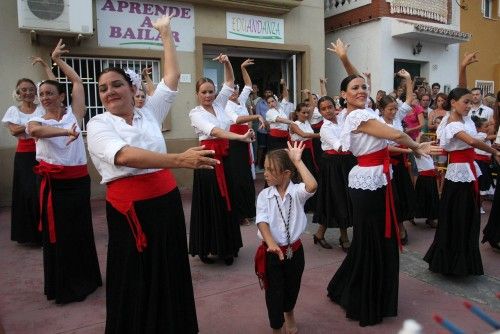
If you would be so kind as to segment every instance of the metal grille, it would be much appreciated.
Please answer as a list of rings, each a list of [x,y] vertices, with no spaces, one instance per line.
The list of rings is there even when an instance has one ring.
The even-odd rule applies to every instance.
[[[475,83],[475,87],[481,88],[483,96],[489,93],[495,93],[494,82],[495,81],[476,80]]]
[[[99,96],[97,77],[102,70],[109,67],[115,67],[128,68],[133,70],[140,75],[144,67],[152,67],[151,78],[156,85],[160,80],[160,60],[133,59],[113,58],[72,57],[63,57],[67,64],[73,68],[79,75],[83,82],[85,93],[85,103],[87,110],[82,126],[82,131],[86,132],[86,123],[94,116],[104,112],[104,108],[101,103]],[[68,106],[71,104],[71,83],[60,70],[59,67],[54,67],[53,71],[57,79],[65,88],[67,98],[66,102]]]

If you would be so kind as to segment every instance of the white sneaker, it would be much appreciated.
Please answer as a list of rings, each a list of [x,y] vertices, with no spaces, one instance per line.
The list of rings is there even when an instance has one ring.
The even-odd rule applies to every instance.
[[[486,213],[482,206],[480,208],[480,214],[485,214]]]

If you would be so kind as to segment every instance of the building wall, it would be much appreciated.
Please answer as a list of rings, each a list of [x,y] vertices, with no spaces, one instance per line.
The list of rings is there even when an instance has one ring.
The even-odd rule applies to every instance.
[[[57,37],[40,37],[40,45],[33,45],[28,34],[18,29],[16,1],[7,1],[0,12],[2,27],[0,34],[3,43],[0,58],[0,68],[3,79],[0,84],[0,112],[2,116],[9,106],[13,105],[12,92],[18,78],[27,77],[39,82],[44,78],[42,73],[32,67],[29,58],[32,54],[46,58],[57,42]],[[302,48],[308,51],[306,60],[304,61],[300,85],[319,91],[319,77],[324,77],[324,37],[323,24],[317,24],[323,21],[324,15],[322,2],[315,0],[303,0],[299,6],[284,15],[278,16],[263,12],[253,12],[254,15],[280,17],[285,21],[285,45],[276,45],[255,42],[252,46],[263,48],[275,48],[287,49],[288,45]],[[202,50],[197,49],[193,52],[179,52],[179,60],[181,72],[191,74],[192,79],[190,83],[179,83],[180,93],[171,110],[171,130],[165,133],[168,152],[179,152],[198,144],[188,118],[188,112],[196,105],[195,90],[195,82],[201,70],[197,64],[197,59],[201,59]],[[220,8],[194,4],[195,26],[196,38],[213,38],[222,42],[226,42],[226,11]],[[16,141],[5,127],[0,127],[0,205],[10,204],[12,181],[12,167]],[[162,53],[158,51],[100,48],[97,44],[97,32],[92,38],[83,40],[79,46],[71,40],[65,39],[71,50],[71,55],[82,56],[113,56],[146,58],[161,58]],[[104,187],[99,185],[99,178],[89,159],[92,182],[92,196],[102,198],[104,193]],[[191,187],[192,172],[185,170],[174,170],[178,183],[182,187]],[[94,27],[97,28],[94,9]]]
[[[467,1],[467,10],[461,10],[461,26],[462,30],[472,34],[471,41],[464,43],[460,46],[460,60],[466,52],[479,51],[479,62],[470,66],[467,75],[467,84],[469,88],[475,87],[475,80],[486,80],[495,82],[495,92],[500,91],[500,34],[500,13],[498,9],[499,4],[498,0],[493,1],[494,5],[492,12],[492,19],[484,18],[481,10],[481,1]]]

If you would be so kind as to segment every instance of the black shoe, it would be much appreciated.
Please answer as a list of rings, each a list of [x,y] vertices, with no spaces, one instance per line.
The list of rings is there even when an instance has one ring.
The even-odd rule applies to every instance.
[[[224,259],[224,263],[228,266],[232,265],[234,261],[234,257],[233,256],[229,256],[231,257],[228,257]]]
[[[408,243],[408,233],[406,229],[405,230],[405,236],[402,238],[400,238],[401,245],[407,245]]]
[[[208,256],[203,256],[201,255],[199,256],[201,261],[206,264],[212,264],[216,262],[212,259],[207,257]]]
[[[323,238],[318,238],[314,233],[313,235],[313,240],[314,244],[315,244],[319,243],[322,248],[328,249],[332,249],[332,246]]]

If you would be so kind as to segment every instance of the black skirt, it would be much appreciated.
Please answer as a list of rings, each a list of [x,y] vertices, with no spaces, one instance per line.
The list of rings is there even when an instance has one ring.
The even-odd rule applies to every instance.
[[[309,171],[313,176],[317,181],[318,179],[318,170],[313,159],[313,156],[311,150],[306,148],[303,152],[302,155],[302,160]],[[307,200],[304,206],[304,210],[307,214],[309,212],[313,212],[316,210],[317,202],[317,193],[314,194],[314,195]],[[316,160],[316,163],[320,163],[318,162],[320,161]],[[315,160],[319,158],[315,157]]]
[[[488,222],[483,231],[483,236],[482,243],[489,242],[493,247],[498,248],[500,241],[500,189],[500,172],[497,177],[496,187],[489,217]]]
[[[397,156],[391,156],[391,159],[395,159],[399,161],[399,163],[392,166],[393,172],[393,176],[392,180],[394,199],[396,210],[396,214],[399,222],[413,219],[415,212],[414,208],[415,198],[415,191],[408,171],[404,163],[402,154]]]
[[[416,200],[415,203],[415,218],[425,218],[433,220],[438,218],[439,208],[439,197],[436,179],[436,177],[432,176],[425,176],[419,175],[416,182],[415,189]]]
[[[475,160],[478,165],[481,171],[482,175],[478,177],[479,186],[479,190],[482,191],[488,191],[493,185],[493,179],[489,165],[491,165],[485,161]]]
[[[233,211],[228,211],[227,205],[225,200],[220,193],[216,178],[215,170],[202,169],[198,169],[194,171],[189,240],[189,254],[194,255],[206,256],[210,254],[217,255],[222,259],[237,255],[240,248],[243,246],[239,223],[236,216]],[[224,159],[224,166],[226,163],[226,159]]]
[[[41,234],[38,229],[39,217],[39,191],[37,183],[37,176],[32,170],[38,163],[35,158],[35,152],[16,152],[14,160],[13,186],[12,191],[11,222],[11,240],[21,243],[30,243],[41,244]]]
[[[249,153],[249,144],[239,141],[231,140],[229,143],[229,155],[226,160],[225,170],[228,174],[226,178],[228,182],[229,191],[232,195],[231,200],[232,208],[238,220],[255,217],[256,213],[256,209],[255,202],[256,198],[254,182],[252,175]]]
[[[186,230],[183,210],[179,190],[176,188],[169,193],[152,199],[135,202],[134,208],[147,239],[147,246],[143,252],[138,252],[132,232],[126,217],[120,213],[107,201],[106,206],[109,235],[106,287],[106,333],[198,333],[198,328],[190,269],[187,252]]]
[[[438,223],[433,242],[423,259],[429,264],[429,269],[434,272],[449,275],[483,275],[483,269],[479,247],[480,220],[479,205],[478,199],[474,191],[473,183],[459,182],[452,182],[446,178],[440,204]]]
[[[335,155],[324,153],[321,159],[320,178],[319,176],[317,195],[318,198],[316,212],[317,220],[313,220],[329,228],[333,227],[345,229],[352,226],[352,205],[348,189],[348,175],[350,171],[357,163],[356,158],[352,155]]]
[[[53,209],[55,222],[56,242],[50,243],[45,209],[43,213],[43,234],[44,284],[44,290],[48,300],[53,300],[57,303],[66,303],[83,300],[102,285],[101,277],[94,239],[90,202],[90,178],[88,175],[80,178],[60,180],[51,179]],[[48,192],[43,195],[47,198]]]
[[[394,225],[392,224],[391,238],[385,238],[385,196],[386,186],[375,191],[364,190],[348,188],[353,206],[353,238],[347,255],[339,268],[328,285],[328,295],[332,301],[340,305],[345,309],[347,318],[359,321],[360,326],[374,325],[381,322],[384,316],[397,316],[399,275],[399,252]]]
[[[276,137],[269,135],[268,134],[267,143],[267,152],[268,152],[279,149],[284,149],[288,147],[287,145],[288,139],[289,138]]]

